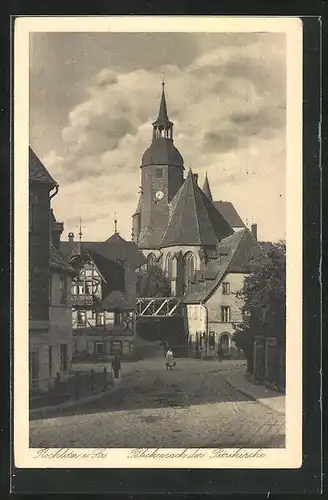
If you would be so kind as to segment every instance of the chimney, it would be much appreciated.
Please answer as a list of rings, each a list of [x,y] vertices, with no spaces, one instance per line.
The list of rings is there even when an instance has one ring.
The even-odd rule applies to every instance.
[[[251,232],[254,238],[257,240],[257,224],[252,224],[251,227]]]
[[[68,235],[68,241],[71,242],[69,243],[74,242],[74,233],[72,232],[71,231]]]
[[[194,179],[196,184],[198,184],[198,174],[193,174]]]

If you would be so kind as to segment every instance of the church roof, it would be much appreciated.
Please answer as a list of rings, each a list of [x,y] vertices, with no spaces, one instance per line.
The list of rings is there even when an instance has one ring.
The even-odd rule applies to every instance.
[[[136,269],[145,264],[146,260],[142,253],[134,242],[127,241],[117,233],[115,233],[104,242],[82,242],[82,247],[88,250],[96,252],[104,257],[113,261],[117,261],[119,259],[128,263],[132,269]],[[68,258],[77,247],[78,242],[61,241],[60,248],[64,255],[65,254]]]
[[[204,191],[203,192],[212,203],[213,201],[213,199],[209,183],[207,175],[207,172],[205,178],[205,179],[202,191]]]
[[[141,167],[149,165],[170,165],[174,166],[183,167],[184,160],[182,156],[178,150],[174,145],[172,139],[164,138],[163,137],[154,139],[148,149],[144,153],[142,157]]]
[[[167,124],[174,125],[170,121],[168,117],[166,101],[164,87],[164,81],[162,84],[162,92],[161,99],[158,116],[156,120],[153,123],[153,125]]]
[[[217,201],[212,202],[217,209],[223,216],[230,225],[232,227],[245,227],[244,223],[238,214],[236,210],[231,202]]]
[[[233,232],[232,228],[228,224],[225,220],[217,211],[198,186],[191,170],[189,170],[188,176],[173,201],[174,207],[165,233],[161,243],[161,247],[165,247],[178,245],[215,246],[220,239],[227,236]]]
[[[36,181],[48,185],[50,189],[57,186],[56,182],[34,152],[30,146],[29,149],[29,180]]]
[[[202,273],[202,279],[194,284],[191,284],[186,296],[183,300],[184,303],[189,304],[207,301],[221,283],[225,276],[229,273],[249,273],[249,264],[252,259],[265,256],[265,253],[247,228],[235,233],[222,240],[218,247],[218,258],[212,264],[212,273],[216,267],[216,278],[213,280],[212,276],[207,277],[205,272]]]

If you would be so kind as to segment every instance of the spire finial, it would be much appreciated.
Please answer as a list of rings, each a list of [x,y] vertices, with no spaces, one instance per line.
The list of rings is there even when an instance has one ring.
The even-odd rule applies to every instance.
[[[82,219],[80,216],[79,221],[79,225],[75,226],[78,227],[79,227],[79,234],[78,232],[79,238],[79,242],[83,241],[82,240],[83,233],[82,232],[82,228],[84,228],[86,227],[82,225]]]
[[[115,211],[114,216],[114,231],[116,235],[118,233],[117,229],[117,225],[118,221],[117,220],[117,215]]]
[[[165,77],[164,68],[162,68],[162,87],[164,91],[165,81]]]

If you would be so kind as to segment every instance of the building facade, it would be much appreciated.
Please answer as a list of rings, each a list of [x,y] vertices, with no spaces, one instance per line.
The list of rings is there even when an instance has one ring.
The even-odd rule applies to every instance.
[[[57,374],[64,376],[68,373],[71,359],[70,355],[72,342],[71,309],[68,297],[65,294],[65,303],[61,301],[62,291],[69,289],[74,270],[65,260],[55,245],[58,230],[62,230],[62,224],[56,222],[51,210],[51,200],[58,192],[58,186],[30,147],[29,152],[29,368],[30,390],[45,391],[51,387]]]
[[[262,253],[257,241],[255,224],[252,229],[252,234],[246,227],[230,201],[214,201],[207,173],[202,189],[198,184],[198,176],[189,169],[186,175],[183,157],[174,145],[173,123],[168,119],[164,82],[158,116],[153,123],[152,143],[142,156],[141,167],[141,192],[136,212],[132,215],[134,240],[147,259],[147,266],[159,266],[164,272],[169,282],[172,296],[182,297],[185,308],[190,348],[203,351],[206,346],[206,355],[216,355],[219,345],[227,356],[233,354],[233,324],[241,321],[241,302],[235,295],[242,287],[245,275],[248,271],[248,261]],[[232,265],[236,259],[239,254],[240,266]]]
[[[145,263],[142,255],[135,245],[123,239],[116,231],[106,242],[78,242],[74,244],[71,237],[71,241],[61,243],[64,252],[69,253],[68,260],[77,272],[72,284],[71,294],[72,300],[73,356],[76,360],[90,359],[108,359],[116,355],[126,359],[134,357],[136,349],[136,269]]]

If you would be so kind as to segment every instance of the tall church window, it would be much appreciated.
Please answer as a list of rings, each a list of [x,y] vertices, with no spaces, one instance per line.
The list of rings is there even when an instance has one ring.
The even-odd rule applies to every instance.
[[[163,176],[163,168],[157,168],[156,171],[156,178],[162,178]]]
[[[172,264],[171,279],[176,280],[177,278],[177,258],[175,257],[173,258],[172,259]]]
[[[168,279],[171,280],[172,274],[172,256],[169,252],[166,257],[165,266],[165,271],[167,274]]]
[[[148,268],[153,267],[156,265],[156,258],[154,254],[152,253],[148,255],[147,260],[147,266]]]
[[[187,252],[184,257],[184,285],[185,289],[187,288],[190,282],[194,280],[195,274],[195,260],[194,256],[191,252]]]

